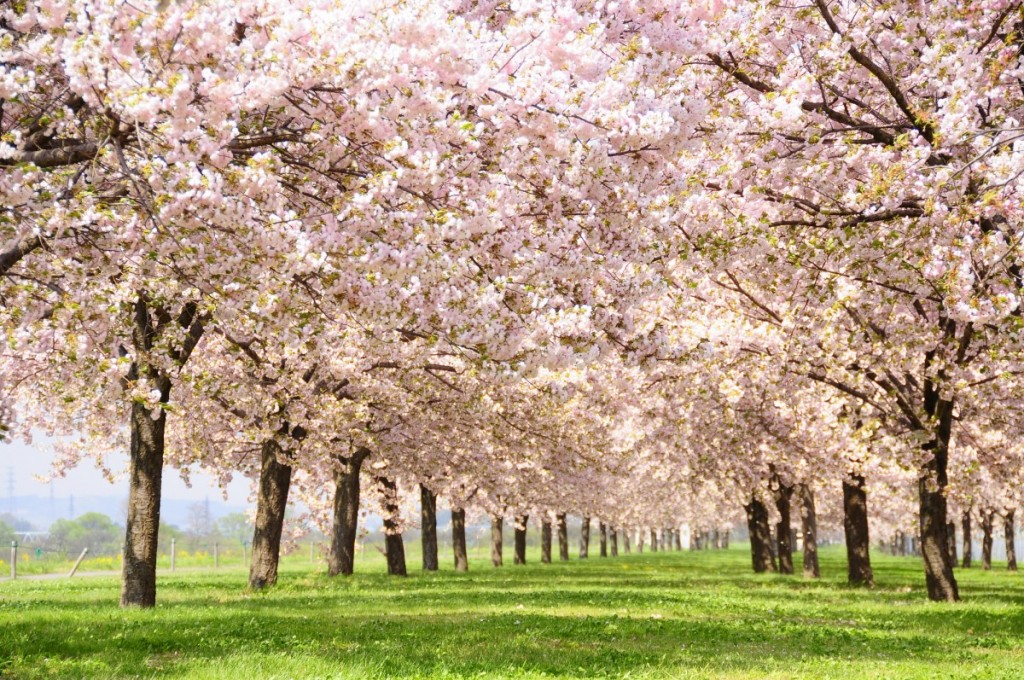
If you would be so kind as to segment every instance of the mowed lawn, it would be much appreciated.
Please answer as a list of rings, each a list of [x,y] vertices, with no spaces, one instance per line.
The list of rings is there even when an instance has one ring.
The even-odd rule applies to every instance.
[[[873,556],[878,584],[873,590],[847,588],[841,547],[823,550],[824,580],[752,575],[744,545],[726,552],[665,553],[495,569],[480,555],[466,575],[447,570],[427,575],[414,568],[408,579],[386,577],[379,557],[365,559],[355,577],[330,579],[297,560],[285,565],[280,585],[266,594],[245,591],[245,574],[240,569],[160,576],[159,605],[154,611],[122,611],[117,607],[118,583],[114,577],[0,583],[0,678],[75,677],[315,678],[614,677],[649,678],[725,677],[730,678],[1024,678],[1024,575],[974,569],[959,572],[964,602],[953,606],[926,602],[918,559]]]

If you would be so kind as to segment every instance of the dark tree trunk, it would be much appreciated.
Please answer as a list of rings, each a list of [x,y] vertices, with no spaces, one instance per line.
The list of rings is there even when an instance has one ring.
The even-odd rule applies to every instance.
[[[607,525],[603,522],[599,522],[599,547],[600,551],[599,553],[600,557],[604,558],[608,557],[608,544]]]
[[[339,466],[335,469],[334,478],[336,489],[333,507],[333,519],[331,543],[328,559],[328,572],[330,576],[353,574],[355,546],[358,530],[358,522],[360,498],[360,471],[363,461],[371,454],[367,448],[360,448],[349,457],[339,457]]]
[[[526,544],[528,515],[523,515],[515,517],[514,547],[514,564],[518,565],[522,565],[526,564]]]
[[[1009,509],[1004,516],[1004,530],[1007,561],[1007,567],[1009,571],[1017,571],[1017,565],[1015,549],[1015,509]]]
[[[494,516],[491,521],[491,559],[493,567],[501,567],[503,564],[503,517]]]
[[[610,554],[612,558],[618,556],[618,532],[613,526],[609,531]]]
[[[729,547],[730,530],[726,529],[722,535],[722,548],[727,550]]]
[[[396,483],[393,479],[381,476],[376,479],[382,491],[383,522],[385,538],[385,552],[387,563],[388,575],[407,577],[407,572],[403,539],[398,520],[399,512]]]
[[[853,475],[850,479],[843,481],[844,513],[844,525],[848,563],[848,579],[850,584],[873,586],[873,573],[870,563],[870,547],[865,480],[863,476]]]
[[[556,519],[559,548],[559,555],[560,561],[569,561],[569,546],[567,526],[567,518],[565,513],[559,513]]]
[[[817,547],[817,531],[816,512],[812,488],[802,484],[800,493],[801,503],[800,511],[802,523],[803,549],[803,575],[807,578],[820,578],[820,571]]]
[[[947,544],[951,562],[955,567],[958,562],[956,539],[955,523],[952,521],[947,522]]]
[[[155,367],[138,363],[139,359],[152,352],[156,341],[169,324],[176,324],[187,332],[184,341],[167,352],[167,356],[178,366],[184,365],[202,337],[205,317],[194,302],[187,302],[175,319],[163,310],[157,310],[155,326],[146,298],[140,294],[133,306],[132,344],[136,352],[136,362],[131,365],[127,378],[129,384],[145,378],[159,392],[159,404],[156,416],[143,404],[133,401],[129,417],[130,431],[129,494],[123,554],[120,602],[122,607],[154,607],[156,599],[156,570],[162,477],[165,443],[166,411],[162,406],[168,403],[172,384],[170,379]]]
[[[791,527],[791,500],[794,488],[778,482],[778,488],[775,493],[775,502],[780,518],[776,526],[776,538],[779,572],[783,574],[794,574],[794,569],[792,556]]]
[[[468,565],[467,546],[465,524],[465,510],[462,508],[451,508],[452,530],[452,540],[455,570],[458,572],[463,572],[468,571]]]
[[[642,528],[637,530],[637,545],[638,553],[642,554],[644,550],[645,540],[645,536]]]
[[[587,559],[589,554],[590,526],[590,517],[582,516],[580,540],[579,559]]]
[[[631,554],[631,538],[629,529],[622,532],[623,542],[623,546],[624,554]]]
[[[660,550],[665,551],[665,552],[670,551],[671,547],[670,530],[662,528],[660,532],[660,545],[659,543]]]
[[[650,546],[651,552],[658,552],[659,547],[658,544],[658,537],[657,530],[651,527],[650,532]]]
[[[420,487],[421,495],[421,535],[422,557],[422,567],[424,571],[435,571],[439,570],[436,507],[436,494],[421,483]]]
[[[140,403],[132,402],[131,412],[130,473],[130,486],[123,559],[120,603],[122,607],[154,607],[156,599],[156,571],[162,476],[166,412],[162,408],[157,419],[152,418],[150,410]],[[169,399],[170,381],[161,378],[158,382],[162,403]]]
[[[982,510],[982,530],[983,534],[982,551],[982,570],[991,570],[991,563],[993,543],[993,526],[994,512],[989,510]]]
[[[249,586],[255,590],[276,584],[277,579],[281,540],[290,484],[293,468],[280,462],[277,457],[281,449],[277,441],[269,438],[262,446],[262,462],[257,501],[257,513],[253,537],[249,579]]]
[[[552,525],[549,519],[545,518],[542,522],[541,527],[541,562],[545,564],[550,564],[552,560]]]
[[[708,547],[710,549],[717,549],[719,546],[719,534],[717,529],[714,529],[712,532],[710,541]]]
[[[753,498],[749,504],[744,506],[748,521],[748,527],[750,538],[753,569],[756,573],[773,572],[777,571],[775,560],[770,550],[771,538],[771,532],[769,526],[769,518],[767,509],[760,500]]]
[[[682,551],[681,536],[681,532],[678,528],[673,530],[673,535],[675,547],[675,551]]]
[[[963,568],[970,568],[972,564],[972,554],[973,550],[972,539],[971,512],[971,507],[964,511],[962,517],[962,545],[963,555],[962,564]]]
[[[946,530],[948,520],[946,498],[948,449],[951,436],[953,405],[951,401],[941,399],[929,381],[925,389],[925,411],[938,422],[932,440],[924,446],[925,451],[932,454],[932,458],[921,468],[919,480],[920,518],[919,532],[921,553],[925,567],[926,583],[929,599],[936,601],[959,601],[958,587],[948,549]]]

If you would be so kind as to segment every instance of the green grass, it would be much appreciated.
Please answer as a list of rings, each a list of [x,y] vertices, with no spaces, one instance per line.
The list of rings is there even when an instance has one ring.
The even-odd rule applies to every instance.
[[[120,611],[116,605],[118,586],[115,577],[0,583],[0,677],[378,678],[609,677],[656,678],[717,677],[740,678],[1018,678],[1024,676],[1024,576],[976,569],[958,572],[965,601],[954,606],[927,602],[918,559],[873,556],[879,586],[872,590],[846,587],[841,549],[823,550],[823,581],[749,573],[749,556],[742,545],[725,552],[647,554],[560,564],[492,569],[483,558],[472,561],[469,574],[415,572],[408,580],[386,577],[379,556],[367,554],[356,577],[329,579],[295,558],[286,562],[280,585],[267,593],[246,592],[241,569],[161,575],[158,607],[151,611]]]

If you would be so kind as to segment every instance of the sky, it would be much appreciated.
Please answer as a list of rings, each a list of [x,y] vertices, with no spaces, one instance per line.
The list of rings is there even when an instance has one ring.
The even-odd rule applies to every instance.
[[[6,500],[9,495],[9,484],[13,480],[14,496],[50,496],[50,485],[35,478],[47,474],[54,456],[45,437],[37,437],[31,446],[19,441],[0,444],[0,499]],[[128,496],[127,452],[108,457],[108,463],[118,477],[113,485],[86,459],[62,478],[53,480],[53,494],[57,499],[72,496],[115,496],[123,498]],[[193,472],[190,476],[192,488],[187,487],[173,468],[166,466],[164,472],[162,490],[164,498],[174,500],[220,500],[222,492],[211,476]],[[228,488],[228,503],[246,505],[249,492],[249,481],[237,475]],[[0,503],[1,510],[6,504]]]

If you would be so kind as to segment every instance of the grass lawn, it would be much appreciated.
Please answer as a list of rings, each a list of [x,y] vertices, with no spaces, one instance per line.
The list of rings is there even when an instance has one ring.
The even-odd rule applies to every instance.
[[[836,546],[822,552],[823,581],[752,575],[745,545],[722,552],[644,554],[550,565],[492,568],[480,554],[467,575],[446,571],[400,579],[386,577],[379,555],[367,555],[355,577],[331,579],[312,571],[308,561],[286,561],[280,585],[266,594],[245,591],[245,573],[239,568],[161,576],[156,610],[120,611],[116,577],[0,583],[0,678],[73,677],[317,678],[614,677],[649,678],[723,677],[732,678],[1024,678],[1024,575],[974,570],[958,571],[964,603],[952,605],[927,603],[918,559],[873,556],[878,588],[853,590],[844,584],[844,553]]]

